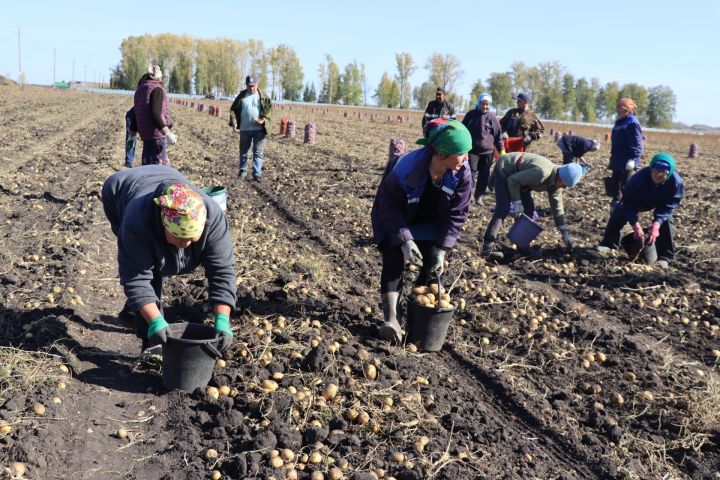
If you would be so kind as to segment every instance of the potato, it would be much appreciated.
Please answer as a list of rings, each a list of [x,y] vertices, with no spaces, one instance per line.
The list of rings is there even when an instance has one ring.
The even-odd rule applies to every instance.
[[[219,394],[223,396],[227,396],[230,394],[231,390],[231,389],[229,386],[225,385],[221,386],[218,389]]]
[[[318,464],[322,462],[323,458],[322,454],[319,452],[315,451],[311,453],[310,452],[308,459],[308,463],[313,464]]]
[[[211,480],[220,480],[222,477],[221,473],[217,470],[213,470],[210,476]]]
[[[218,399],[220,394],[218,388],[210,386],[211,387],[207,387],[206,392],[207,396],[214,400]]]
[[[377,376],[377,371],[376,367],[372,364],[369,363],[364,366],[364,374],[367,379],[371,380],[375,380]]]
[[[274,457],[270,459],[270,464],[273,468],[277,469],[281,468],[284,464],[284,462],[282,458],[278,457]]]
[[[412,289],[412,293],[416,295],[425,295],[429,290],[427,286],[417,286]]]
[[[334,467],[328,470],[328,479],[331,480],[341,480],[344,476],[344,475],[341,469],[336,467]]]
[[[288,449],[283,449],[280,453],[280,457],[286,462],[291,462],[294,460],[295,456],[294,452],[292,450]]]
[[[223,359],[219,359],[216,361],[216,365],[220,368],[225,368],[226,366],[226,361]]]
[[[332,400],[337,394],[338,390],[338,386],[332,383],[329,383],[324,389],[322,393],[323,398],[327,401]]]
[[[39,403],[35,403],[32,407],[32,411],[37,415],[44,415],[46,411],[46,407],[43,405]]]
[[[211,448],[206,451],[205,456],[208,459],[215,459],[219,457],[217,450]]]
[[[395,463],[401,463],[405,461],[405,455],[401,452],[393,452],[389,457],[389,461]]]
[[[121,427],[122,428],[117,429],[115,433],[115,437],[119,439],[123,439],[127,438],[128,434],[127,430],[126,429]]]
[[[11,465],[10,469],[10,473],[15,477],[23,477],[26,472],[26,468],[24,464],[24,463],[19,462],[15,462]]]
[[[276,382],[272,380],[263,380],[260,385],[261,389],[265,390],[269,392],[273,392],[277,390],[278,386],[277,382]]]

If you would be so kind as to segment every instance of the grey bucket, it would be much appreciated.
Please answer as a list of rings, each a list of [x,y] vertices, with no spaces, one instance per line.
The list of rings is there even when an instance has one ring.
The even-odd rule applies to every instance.
[[[621,239],[621,245],[629,257],[634,260],[639,259],[643,260],[646,264],[651,264],[656,262],[658,258],[656,247],[654,243],[652,244],[642,243],[635,240],[633,233],[629,233]]]
[[[218,204],[223,212],[226,211],[227,205],[227,189],[222,186],[215,186],[213,187],[203,187],[202,190],[205,193],[213,200]]]
[[[162,345],[163,366],[162,379],[164,387],[171,390],[176,389],[191,392],[197,388],[202,388],[206,387],[211,378],[216,360],[222,356],[218,348],[220,342],[215,328],[201,324],[187,323],[170,324],[166,343]]]
[[[448,308],[435,308],[421,305],[415,302],[408,302],[407,321],[407,333],[406,342],[416,344],[418,348],[424,351],[437,351],[441,350],[456,307]],[[437,283],[439,287],[441,286],[439,274],[437,277]]]
[[[522,248],[528,248],[530,244],[540,233],[544,229],[539,225],[526,215],[522,214],[515,222],[510,229],[508,233],[508,238],[517,245]]]

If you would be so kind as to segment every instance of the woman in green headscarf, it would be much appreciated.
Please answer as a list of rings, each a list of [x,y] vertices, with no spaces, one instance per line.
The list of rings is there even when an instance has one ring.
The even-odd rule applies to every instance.
[[[673,212],[679,205],[684,193],[684,182],[676,170],[675,159],[668,153],[660,152],[653,157],[649,166],[640,170],[630,178],[621,201],[613,211],[607,225],[603,239],[597,249],[603,253],[620,246],[621,229],[627,221],[632,226],[634,239],[639,242],[655,243],[658,257],[658,264],[664,269],[675,256],[673,239],[674,231]],[[653,221],[646,235],[639,221],[639,212],[653,210]]]
[[[472,147],[471,135],[465,126],[454,120],[437,119],[427,123],[424,129],[424,137],[415,142],[425,147],[400,156],[394,163],[387,166],[386,174],[377,191],[371,215],[374,237],[382,253],[381,296],[383,307],[384,321],[379,329],[380,336],[388,340],[401,340],[402,330],[397,319],[396,308],[402,286],[404,266],[411,263],[422,267],[417,283],[427,283],[432,273],[443,273],[445,252],[454,247],[467,217],[471,198],[472,180],[467,153]]]

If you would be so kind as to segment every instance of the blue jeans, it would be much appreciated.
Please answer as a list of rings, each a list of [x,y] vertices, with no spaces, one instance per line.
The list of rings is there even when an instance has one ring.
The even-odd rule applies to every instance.
[[[250,148],[252,142],[253,152],[253,169],[252,174],[254,178],[260,178],[263,162],[263,156],[266,134],[264,130],[260,129],[261,130],[245,131],[240,131],[240,165],[239,169],[241,174],[247,170],[247,165]]]

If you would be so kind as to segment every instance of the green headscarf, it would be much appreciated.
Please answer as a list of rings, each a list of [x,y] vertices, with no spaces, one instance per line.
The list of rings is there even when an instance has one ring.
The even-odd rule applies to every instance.
[[[661,152],[655,155],[654,155],[650,163],[650,167],[659,169],[668,172],[667,177],[664,183],[670,178],[671,178],[676,168],[676,164],[674,158],[669,154],[665,152]]]
[[[424,137],[416,141],[416,144],[427,146],[432,146],[437,154],[446,155],[463,154],[468,152],[472,147],[472,140],[470,132],[462,123],[455,120],[446,121],[439,119],[431,121],[426,124]]]

